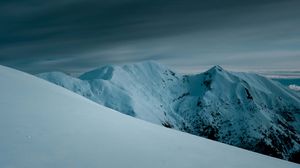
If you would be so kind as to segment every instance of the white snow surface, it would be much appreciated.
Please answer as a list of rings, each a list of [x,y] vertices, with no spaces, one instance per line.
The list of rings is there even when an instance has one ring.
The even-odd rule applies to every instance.
[[[296,153],[300,150],[300,95],[277,82],[256,74],[231,72],[224,70],[221,66],[216,66],[203,73],[192,75],[185,75],[177,73],[158,63],[151,61],[142,62],[122,65],[108,65],[85,73],[77,78],[58,72],[43,73],[38,75],[40,77],[75,92],[96,102],[125,114],[157,124],[205,137],[225,143],[288,160]]]
[[[248,151],[202,138],[156,125],[124,115],[106,107],[102,106],[74,93],[28,74],[2,66],[0,66],[0,135],[0,168],[28,168],[41,167],[45,168],[86,167],[110,167],[151,168],[155,167],[174,168],[204,167],[217,168],[255,168],[259,167],[268,168],[287,168],[300,167],[300,165]]]

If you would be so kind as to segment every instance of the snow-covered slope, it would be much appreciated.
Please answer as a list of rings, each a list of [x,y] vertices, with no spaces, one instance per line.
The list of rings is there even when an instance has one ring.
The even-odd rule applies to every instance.
[[[230,146],[148,123],[119,113],[84,98],[64,89],[30,75],[8,68],[0,66],[0,97],[0,105],[1,109],[0,116],[0,168],[10,168],[55,167],[59,168],[70,167],[90,167],[129,167],[133,168],[162,167],[166,168],[187,167],[203,167],[254,168],[258,167],[271,168],[286,168],[299,167],[299,165],[289,162],[265,156]]]
[[[57,84],[82,95],[96,102],[121,112],[147,121],[208,138],[254,151],[281,158],[295,161],[299,160],[300,142],[300,98],[298,94],[276,82],[256,74],[229,72],[218,66],[216,66],[204,73],[193,75],[184,75],[176,73],[164,66],[154,62],[150,61],[119,66],[105,66],[95,70],[85,73],[78,78],[74,78],[61,73],[45,73],[38,76]]]

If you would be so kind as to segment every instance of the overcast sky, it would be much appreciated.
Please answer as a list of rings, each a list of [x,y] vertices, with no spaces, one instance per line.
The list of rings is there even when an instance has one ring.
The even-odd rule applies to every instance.
[[[106,64],[111,64],[133,62],[145,60],[155,60],[179,70],[191,72],[199,71],[217,64],[233,70],[300,70],[300,0],[294,0],[53,0],[49,1],[33,0],[1,0],[0,5],[0,64],[9,66],[32,73],[36,73],[56,70],[73,73],[82,72]]]

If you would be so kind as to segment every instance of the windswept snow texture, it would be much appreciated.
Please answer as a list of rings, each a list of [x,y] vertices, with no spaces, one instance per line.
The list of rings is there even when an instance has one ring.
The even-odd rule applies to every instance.
[[[94,168],[104,167],[115,168],[125,167],[136,168],[151,168],[155,167],[174,168],[186,168],[205,167],[218,168],[222,167],[235,168],[255,168],[259,167],[270,168],[287,168],[300,167],[297,164],[265,156],[184,133],[155,125],[121,114],[52,84],[39,79],[35,77],[15,70],[0,66],[0,97],[0,105],[1,109],[0,116],[0,168],[63,168],[68,167],[81,168],[85,167]]]
[[[119,66],[105,66],[95,70],[85,73],[78,78],[74,78],[61,73],[45,73],[38,76],[64,87],[88,98],[98,103],[116,110],[128,115],[132,116],[161,125],[197,135],[272,156],[298,162],[300,157],[300,99],[299,94],[276,82],[256,74],[229,72],[223,69],[219,66],[215,66],[206,72],[194,75],[184,75],[176,73],[160,64],[151,61]]]

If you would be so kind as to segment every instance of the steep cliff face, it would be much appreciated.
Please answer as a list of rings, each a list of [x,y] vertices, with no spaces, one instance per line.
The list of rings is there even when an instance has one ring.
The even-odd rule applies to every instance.
[[[167,127],[172,128],[240,147],[272,156],[285,159],[293,159],[299,155],[300,147],[300,98],[298,94],[276,82],[256,74],[246,73],[228,72],[218,65],[205,72],[194,75],[184,75],[176,73],[164,66],[154,62],[142,62],[138,63],[119,66],[107,66],[85,73],[77,78],[71,77],[61,73],[54,72],[39,74],[38,76],[73,91],[90,99],[96,102],[121,112],[125,114]]]

